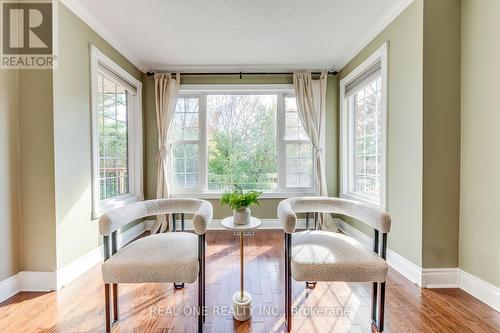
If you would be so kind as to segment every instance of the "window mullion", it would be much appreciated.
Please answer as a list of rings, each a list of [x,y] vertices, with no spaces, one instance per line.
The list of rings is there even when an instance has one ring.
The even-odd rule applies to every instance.
[[[207,95],[208,94],[204,93],[199,96],[199,110],[200,132],[200,146],[199,171],[199,187],[202,192],[206,192],[208,188],[208,135],[207,112]]]
[[[278,191],[284,192],[286,188],[286,157],[285,153],[286,149],[286,146],[284,138],[285,134],[285,112],[284,93],[278,93],[277,104],[277,133],[278,168]]]

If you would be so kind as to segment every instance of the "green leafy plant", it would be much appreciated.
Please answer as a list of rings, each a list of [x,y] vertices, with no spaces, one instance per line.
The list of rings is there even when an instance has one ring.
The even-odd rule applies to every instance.
[[[258,191],[253,191],[243,192],[242,188],[235,184],[235,189],[232,191],[225,192],[221,199],[221,204],[230,206],[233,209],[239,209],[243,207],[249,207],[256,204],[258,205],[259,203],[258,199],[262,193]]]

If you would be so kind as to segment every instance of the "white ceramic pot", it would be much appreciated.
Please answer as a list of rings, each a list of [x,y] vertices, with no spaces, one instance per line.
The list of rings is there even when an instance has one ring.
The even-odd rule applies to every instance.
[[[251,215],[251,211],[249,207],[242,207],[238,209],[233,209],[233,221],[235,225],[245,225],[250,223]]]

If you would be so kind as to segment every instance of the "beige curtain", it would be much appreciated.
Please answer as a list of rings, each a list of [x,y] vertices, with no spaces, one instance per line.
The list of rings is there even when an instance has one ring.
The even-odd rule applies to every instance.
[[[326,98],[327,76],[327,72],[322,72],[319,79],[313,80],[310,73],[294,73],[293,77],[293,81],[296,97],[299,116],[307,134],[313,146],[315,163],[315,194],[319,196],[328,196],[325,174],[325,160],[324,147],[321,139],[324,134],[322,131],[326,115]]]
[[[174,118],[176,103],[180,82],[180,77],[178,73],[174,78],[171,74],[160,74],[155,76],[155,97],[158,138],[157,169],[157,199],[168,198],[170,194],[169,180],[171,179],[170,174],[170,167],[169,158],[171,145],[169,141],[169,130]],[[158,215],[155,223],[151,231],[152,233],[165,232],[168,228],[168,217],[165,215]]]

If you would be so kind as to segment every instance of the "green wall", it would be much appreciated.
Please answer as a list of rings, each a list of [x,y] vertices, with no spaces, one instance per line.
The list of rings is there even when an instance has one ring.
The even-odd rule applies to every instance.
[[[500,154],[498,153],[500,140],[500,111],[498,101],[500,93],[499,68],[500,54],[500,22],[499,18],[500,8],[500,0],[462,0],[462,52],[461,67],[462,71],[461,90],[461,183],[460,237],[459,254],[460,268],[495,285],[500,288],[500,224],[499,220],[500,188]]]
[[[387,174],[387,209],[392,218],[392,227],[388,239],[388,247],[419,266],[422,266],[422,148],[423,137],[422,87],[423,65],[423,0],[415,0],[411,5],[376,37],[350,62],[339,72],[339,81],[346,76],[384,43],[388,41],[388,111]],[[350,219],[347,221],[371,236],[371,230],[361,223]]]
[[[458,266],[459,211],[460,199],[460,52],[461,0],[442,0],[438,1],[426,0],[424,5],[423,81],[423,201],[422,268],[445,268]]]
[[[460,48],[461,2],[457,0],[416,0],[345,67],[341,70],[339,80],[347,75],[386,41],[388,42],[388,120],[387,135],[388,139],[387,164],[387,210],[391,215],[393,224],[389,237],[389,248],[423,268],[445,268],[458,266],[460,147]],[[345,220],[367,234],[372,233],[364,224],[352,219]]]
[[[17,273],[20,269],[20,226],[19,203],[19,184],[20,180],[19,173],[19,133],[17,97],[18,93],[18,70],[0,70],[0,157],[0,185],[1,183],[0,193],[0,281]]]
[[[21,229],[20,237],[21,270],[38,271],[54,271],[56,267],[55,195],[54,178],[54,145],[53,106],[52,93],[53,89],[52,70],[19,70],[18,105],[19,110],[20,192]]]
[[[158,147],[158,138],[155,111],[154,88],[154,78],[144,76],[144,118],[145,122],[144,126],[145,132],[145,192],[146,198],[151,199],[156,198],[156,155]],[[338,172],[337,167],[338,145],[338,127],[337,96],[338,90],[337,77],[329,74],[327,87],[326,136],[326,147],[325,151],[326,161],[326,174],[329,194],[336,195],[338,192]],[[282,75],[243,76],[241,80],[238,75],[232,76],[194,76],[182,75],[181,84],[292,84],[292,76]],[[252,214],[258,217],[268,219],[276,219],[276,210],[280,199],[262,199],[260,206],[252,208]],[[214,209],[214,218],[219,219],[231,215],[230,209],[226,207],[221,207],[219,201],[215,199],[211,199]]]
[[[500,54],[500,43],[496,33],[500,28],[496,13],[500,12],[500,3],[494,0],[475,1],[469,0],[416,0],[342,69],[337,77],[329,76],[327,97],[326,170],[328,189],[331,196],[338,196],[338,82],[385,42],[389,42],[388,131],[388,165],[387,208],[393,219],[393,227],[389,237],[389,248],[423,268],[458,267],[500,287],[500,225],[497,220],[496,208],[500,192],[499,159],[495,153],[500,131],[500,118],[496,101],[500,86],[495,70]],[[93,44],[137,78],[143,80],[144,138],[145,167],[144,182],[146,198],[155,198],[157,136],[154,97],[154,80],[143,74],[65,7],[61,4],[59,14],[59,68],[55,70],[0,70],[0,155],[9,157],[0,161],[0,182],[5,185],[0,194],[0,219],[9,222],[0,224],[0,281],[22,270],[54,271],[98,246],[97,221],[91,220],[91,160],[89,68],[89,43]],[[292,83],[291,76],[239,76],[183,76],[182,84],[267,83]],[[261,206],[253,209],[254,214],[262,218],[276,218],[276,207],[280,199],[264,199]],[[228,208],[221,208],[217,200],[212,200],[216,219],[231,214]],[[370,230],[354,220],[348,222],[365,232]]]
[[[135,77],[141,81],[143,75],[139,70],[64,6],[59,7],[59,67],[53,71],[54,121],[54,141],[56,221],[57,247],[57,267],[60,268],[99,246],[98,223],[91,218],[92,197],[91,184],[92,169],[91,152],[91,120],[90,97],[90,54],[89,47],[91,43]],[[74,242],[77,234],[78,242]]]

